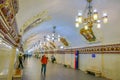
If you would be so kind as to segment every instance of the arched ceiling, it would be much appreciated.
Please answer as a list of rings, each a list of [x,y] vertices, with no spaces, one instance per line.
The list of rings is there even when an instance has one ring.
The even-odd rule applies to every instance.
[[[57,27],[56,30],[57,33],[66,38],[72,47],[81,47],[94,45],[107,44],[116,43],[120,42],[120,22],[120,14],[119,16],[120,10],[120,5],[119,7],[120,0],[93,0],[93,7],[97,9],[100,14],[102,14],[102,12],[107,12],[108,14],[109,23],[107,24],[102,24],[102,26],[100,30],[96,31],[96,34],[100,34],[100,35],[102,39],[100,43],[91,44],[87,43],[83,37],[79,32],[80,28],[75,28],[75,18],[78,12],[78,10],[84,10],[87,4],[86,0],[19,0],[19,11],[16,17],[17,17],[18,29],[20,29],[25,23],[28,20],[39,13],[45,10],[49,12],[48,13],[46,16],[51,16],[51,19],[43,22],[31,29],[24,33],[22,37],[23,42],[27,41],[27,40],[29,41],[28,45],[32,45],[34,43],[46,34],[48,34],[52,32],[52,27],[55,26]]]

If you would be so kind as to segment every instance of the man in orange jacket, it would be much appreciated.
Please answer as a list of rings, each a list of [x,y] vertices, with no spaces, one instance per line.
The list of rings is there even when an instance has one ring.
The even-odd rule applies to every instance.
[[[46,67],[48,60],[48,58],[44,55],[43,54],[41,61],[42,65],[41,69],[41,73],[42,73],[44,69],[44,75],[46,75]]]

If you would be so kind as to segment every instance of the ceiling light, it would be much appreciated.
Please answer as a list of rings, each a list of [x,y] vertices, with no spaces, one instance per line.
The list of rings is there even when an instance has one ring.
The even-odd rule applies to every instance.
[[[78,13],[78,17],[77,15],[75,25],[77,28],[81,25],[79,24],[83,24],[85,27],[85,29],[91,28],[95,25],[97,24],[97,27],[98,25],[100,29],[100,23],[102,19],[103,23],[107,23],[108,21],[107,13],[103,13],[103,17],[101,19],[98,13],[97,9],[94,9],[93,11],[92,0],[87,0],[88,4],[88,6],[86,10],[85,9],[85,13],[82,13],[80,10]],[[98,19],[100,21],[98,24]],[[87,16],[82,16],[85,15]]]

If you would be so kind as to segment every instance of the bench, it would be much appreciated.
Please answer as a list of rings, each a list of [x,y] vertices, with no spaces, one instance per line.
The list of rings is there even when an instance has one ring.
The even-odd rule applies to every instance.
[[[23,71],[19,69],[15,69],[13,73],[12,80],[22,80],[22,77]]]
[[[98,69],[94,68],[89,68],[85,70],[85,73],[89,73],[93,74],[97,77],[100,77],[101,75],[101,73]]]

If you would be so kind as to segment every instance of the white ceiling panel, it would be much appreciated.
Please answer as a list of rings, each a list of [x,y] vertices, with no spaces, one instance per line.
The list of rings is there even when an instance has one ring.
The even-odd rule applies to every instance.
[[[98,10],[98,11],[101,15],[103,12],[107,12],[108,13],[108,17],[109,21],[107,24],[102,24],[102,26],[100,30],[101,34],[103,38],[101,42],[99,43],[91,44],[87,43],[83,37],[81,36],[79,32],[80,28],[75,28],[75,17],[77,14],[78,10],[83,10],[84,12],[86,5],[87,5],[86,0],[19,0],[19,11],[17,15],[17,21],[19,30],[20,28],[26,21],[44,10],[46,10],[48,11],[48,15],[51,16],[51,19],[40,24],[28,31],[23,35],[23,39],[21,40],[25,41],[33,37],[29,37],[33,35],[39,36],[34,38],[37,40],[32,41],[31,45],[33,43],[39,39],[42,33],[42,37],[44,34],[48,34],[52,32],[52,27],[55,26],[57,27],[56,30],[57,33],[65,37],[69,42],[72,47],[80,47],[96,45],[105,44],[115,43],[119,43],[120,41],[120,30],[120,17],[119,12],[120,14],[120,8],[119,3],[120,5],[120,0],[93,0],[93,7]]]

